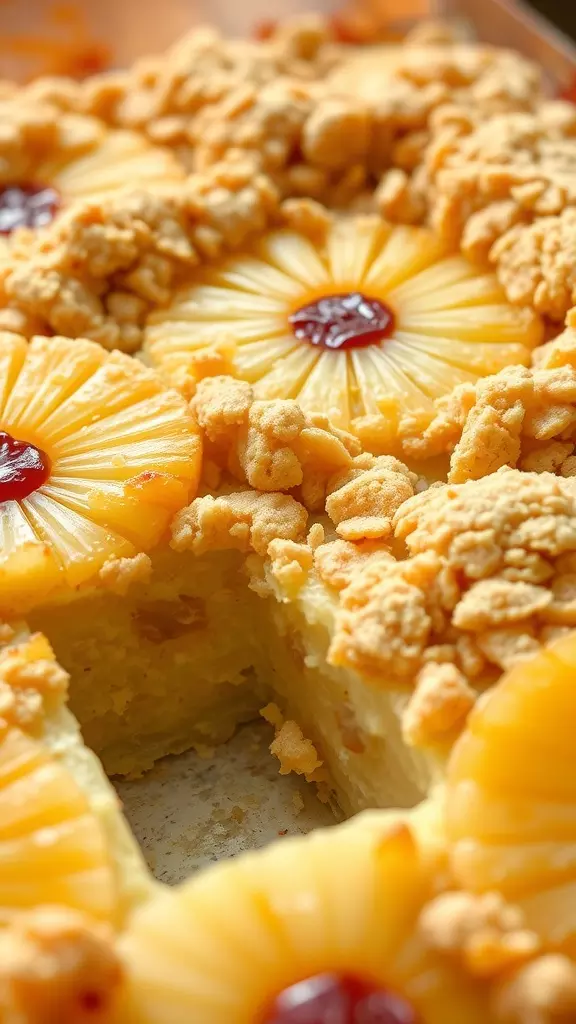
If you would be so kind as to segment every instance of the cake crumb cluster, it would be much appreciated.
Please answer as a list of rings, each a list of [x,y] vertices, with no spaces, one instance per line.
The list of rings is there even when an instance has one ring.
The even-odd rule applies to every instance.
[[[13,259],[0,268],[1,327],[27,335],[48,330],[71,337],[87,337],[108,348],[134,352],[140,347],[146,314],[156,305],[166,302],[184,271],[229,248],[238,247],[254,231],[263,229],[277,207],[277,196],[273,185],[249,165],[239,162],[211,168],[205,175],[192,176],[161,195],[143,191],[117,193],[106,199],[74,203],[44,233],[21,231],[14,245]]]
[[[533,368],[512,366],[491,377],[481,379],[474,385],[459,385],[450,396],[438,402],[436,416],[421,437],[408,440],[404,445],[413,456],[423,457],[451,451],[449,481],[457,483],[486,476],[505,466],[516,467],[527,471],[550,472],[569,478],[576,472],[576,334],[570,327],[554,341],[535,350]]]
[[[34,634],[29,637],[2,647],[0,651],[0,716],[2,720],[34,734],[41,732],[46,715],[56,710],[66,700],[69,676],[57,662],[47,639],[42,634]]]

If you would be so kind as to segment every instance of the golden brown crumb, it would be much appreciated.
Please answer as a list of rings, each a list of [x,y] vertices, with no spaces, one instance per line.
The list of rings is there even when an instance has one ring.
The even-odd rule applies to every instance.
[[[402,726],[403,736],[408,745],[423,746],[449,740],[455,732],[459,732],[476,700],[476,693],[468,684],[464,675],[454,664],[449,663],[425,665],[418,675],[415,688],[402,717]]]
[[[551,636],[550,629],[565,629],[576,620],[576,491],[570,478],[508,469],[458,485],[437,485],[406,500],[394,516],[395,540],[405,542],[409,556],[398,562],[383,552],[362,559],[355,545],[339,548],[337,542],[321,546],[315,553],[315,565],[322,579],[341,591],[329,657],[330,664],[352,668],[377,686],[416,685],[416,690],[408,706],[406,728],[411,742],[422,745],[439,743],[443,729],[457,731],[460,712],[473,698],[472,692],[492,684],[502,671],[534,654]]]
[[[145,316],[151,308],[166,301],[187,269],[243,243],[251,232],[263,229],[277,207],[277,196],[272,184],[249,164],[239,162],[223,167],[214,167],[204,175],[194,175],[157,196],[149,192],[122,192],[107,199],[79,202],[62,213],[51,226],[15,237],[12,262],[0,268],[0,292],[11,312],[22,315],[22,330],[40,320],[46,329],[71,337],[86,336],[107,347],[135,351],[140,345]]]
[[[392,529],[392,517],[403,502],[413,495],[416,476],[401,462],[389,455],[371,459],[368,465],[365,456],[360,456],[349,469],[331,478],[327,490],[326,511],[336,526],[336,533],[345,540],[377,539],[388,536]]]
[[[131,586],[136,583],[145,583],[149,581],[152,569],[151,559],[145,553],[140,553],[130,558],[115,558],[107,560],[99,571],[99,578],[105,588],[120,596],[125,596]]]
[[[292,496],[275,493],[261,493],[254,491],[243,491],[217,497],[207,496],[196,498],[192,504],[178,513],[171,526],[172,537],[171,546],[177,551],[190,550],[197,554],[212,550],[235,549],[246,552],[252,550],[261,555],[266,555],[270,543],[276,539],[299,541],[304,538],[307,521],[307,512]]]
[[[393,557],[380,543],[368,542],[356,544],[341,539],[327,542],[318,547],[314,553],[314,564],[320,578],[323,582],[337,590],[341,590],[349,584],[356,570],[370,560],[382,560],[394,563]]]
[[[304,504],[309,510],[323,509],[328,481],[336,472],[351,466],[353,458],[361,450],[357,438],[332,426],[325,417],[318,415],[305,416],[298,404],[292,400],[255,401],[253,391],[249,384],[232,378],[218,377],[199,381],[192,406],[197,415],[199,424],[214,447],[214,455],[233,476],[261,491],[296,491]]]
[[[36,99],[22,91],[16,91],[12,96],[0,99],[0,183],[5,184],[16,183],[20,184],[36,180],[37,166],[44,163],[59,165],[88,152],[102,140],[105,134],[105,127],[95,118],[72,113],[62,113],[48,98]]]
[[[511,301],[535,301],[536,307],[561,320],[570,303],[570,272],[564,261],[562,247],[572,245],[573,215],[561,211],[575,204],[574,169],[576,165],[576,121],[573,105],[562,101],[534,103],[530,112],[508,112],[485,120],[481,108],[471,109],[461,118],[443,118],[441,110],[437,119],[434,138],[425,156],[427,196],[430,201],[432,224],[452,243],[460,242],[465,254],[476,260],[492,259]],[[542,218],[547,219],[546,227],[529,230],[526,226]]]
[[[331,664],[351,667],[385,687],[398,679],[413,678],[421,666],[423,653],[432,637],[433,624],[429,606],[433,603],[432,590],[437,583],[442,563],[432,555],[424,554],[413,559],[408,563],[390,563],[388,559],[368,562],[355,572],[350,583],[342,593],[335,631],[327,658]]]
[[[270,570],[272,575],[284,592],[291,598],[295,597],[307,579],[308,575],[313,563],[313,553],[309,545],[288,540],[274,539],[268,546],[268,556],[270,560]]]
[[[449,480],[455,482],[481,478],[505,466],[520,466],[523,470],[551,471],[567,476],[572,475],[572,463],[576,442],[576,346],[574,332],[569,329],[556,341],[543,346],[535,361],[534,369],[512,366],[491,377],[484,378],[475,385],[461,385],[446,399],[438,402],[436,417],[420,438],[407,439],[404,448],[421,457],[452,449]]]
[[[538,951],[539,943],[537,935],[525,928],[522,915],[519,909],[506,903],[501,895],[495,892],[490,892],[479,895],[463,892],[447,892],[437,897],[425,906],[419,918],[419,929],[429,944],[443,953],[462,959],[469,970],[481,976],[489,976],[526,960]]]
[[[492,1007],[496,1020],[505,1024],[566,1024],[576,1018],[576,966],[569,958],[560,954],[549,953],[536,958],[520,968],[494,988]]]
[[[112,944],[112,935],[106,927],[91,920],[74,910],[63,907],[44,906],[15,914],[6,928],[0,930],[0,1018],[8,1024],[51,1024],[57,1020],[69,1024],[84,1024],[95,1017],[104,1019],[122,981],[122,970]]]
[[[292,772],[305,775],[309,780],[324,762],[318,757],[316,749],[311,741],[306,738],[297,723],[291,720],[286,720],[281,726],[277,732],[275,740],[270,744],[270,752],[277,757],[280,763],[280,774],[285,775]]]
[[[11,722],[28,731],[37,732],[41,730],[45,715],[53,711],[64,701],[67,692],[69,677],[56,661],[50,644],[42,634],[36,633],[21,642],[3,648],[0,652],[0,714],[4,720]]]
[[[563,320],[567,312],[576,301],[576,209],[567,208],[557,216],[541,218],[531,225],[518,225],[512,228],[491,247],[490,260],[496,265],[498,277],[505,289],[509,300],[520,305],[530,305],[539,312],[557,321]]]

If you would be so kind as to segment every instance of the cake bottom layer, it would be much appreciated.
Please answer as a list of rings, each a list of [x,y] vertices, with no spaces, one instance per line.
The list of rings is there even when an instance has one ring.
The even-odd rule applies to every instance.
[[[71,675],[70,708],[79,720],[86,744],[99,755],[109,775],[139,775],[163,755],[219,744],[230,737],[239,723],[253,719],[266,702],[275,701],[283,716],[294,720],[317,749],[324,780],[347,815],[369,807],[412,806],[426,793],[430,780],[430,765],[403,745],[398,719],[404,697],[368,686],[354,673],[328,666],[326,658],[333,626],[336,598],[318,582],[307,584],[298,600],[286,601],[280,593],[261,598],[249,589],[240,554],[220,551],[199,557],[162,548],[154,554],[151,582],[134,585],[124,597],[98,592],[69,603],[39,610],[29,617],[32,628],[44,631],[50,638],[58,658]]]

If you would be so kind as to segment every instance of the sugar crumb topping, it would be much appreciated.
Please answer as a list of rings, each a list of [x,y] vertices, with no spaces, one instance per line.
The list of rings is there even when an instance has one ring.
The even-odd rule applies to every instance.
[[[46,715],[58,708],[66,699],[69,677],[56,661],[50,644],[42,634],[36,633],[18,642],[0,649],[0,717],[31,733],[40,733]]]
[[[247,490],[215,497],[208,495],[194,499],[192,504],[177,514],[171,526],[171,547],[177,551],[192,550],[196,555],[211,550],[235,549],[245,552],[253,551],[264,557],[271,542],[278,539],[296,541],[304,539],[307,522],[307,513],[304,507],[289,495],[278,493],[263,493]]]
[[[540,949],[537,935],[525,927],[520,909],[506,903],[501,895],[495,892],[488,892],[480,895],[464,892],[448,892],[440,895],[427,904],[420,915],[419,929],[432,947],[461,960],[472,973],[482,976],[489,976],[529,959]]]

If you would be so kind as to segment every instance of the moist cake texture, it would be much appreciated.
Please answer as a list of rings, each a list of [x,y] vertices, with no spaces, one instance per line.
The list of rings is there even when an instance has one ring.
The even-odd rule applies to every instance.
[[[574,106],[550,96],[538,68],[519,54],[476,42],[450,24],[420,24],[401,41],[346,11],[330,21],[315,15],[260,28],[255,39],[229,42],[210,29],[196,30],[165,54],[79,82],[54,76],[27,84],[0,83],[0,1024],[569,1024],[576,1019],[576,816],[573,679],[576,663],[576,254]],[[270,723],[280,772],[302,774],[349,822],[215,866],[169,891],[150,876],[106,775],[140,776],[165,755],[216,746],[259,714]]]

